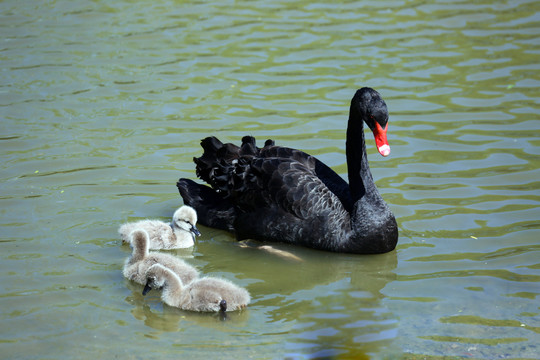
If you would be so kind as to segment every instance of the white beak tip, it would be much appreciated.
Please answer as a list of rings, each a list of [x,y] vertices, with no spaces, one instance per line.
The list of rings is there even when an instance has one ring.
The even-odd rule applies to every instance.
[[[390,146],[385,144],[379,147],[378,150],[381,155],[385,157],[389,155],[391,151],[390,148]]]

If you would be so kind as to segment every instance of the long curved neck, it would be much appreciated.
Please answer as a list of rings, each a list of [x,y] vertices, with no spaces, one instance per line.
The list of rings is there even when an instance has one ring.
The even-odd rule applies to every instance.
[[[135,234],[135,236],[133,240],[133,250],[131,259],[131,263],[137,262],[142,260],[146,258],[148,256],[149,252],[148,247],[149,249],[148,240],[143,234]]]
[[[178,306],[179,301],[181,292],[183,287],[182,282],[178,275],[173,272],[169,269],[163,269],[162,277],[164,277],[164,281],[162,293],[162,300],[166,303],[171,306]]]
[[[346,149],[350,191],[354,209],[350,212],[351,230],[347,235],[348,240],[343,243],[345,248],[348,252],[369,253],[382,253],[390,251],[395,248],[398,237],[397,223],[393,214],[381,196],[373,180],[368,163],[363,125],[364,121],[354,106],[351,106],[349,121],[347,131],[347,140]]]
[[[349,186],[353,203],[355,203],[363,197],[366,193],[366,188],[374,187],[374,183],[371,174],[367,157],[365,141],[363,121],[355,106],[351,105],[347,130],[346,153],[348,170]]]
[[[176,237],[176,241],[181,244],[193,242],[195,238],[195,236],[191,231],[175,226],[173,228],[172,226],[174,236]]]

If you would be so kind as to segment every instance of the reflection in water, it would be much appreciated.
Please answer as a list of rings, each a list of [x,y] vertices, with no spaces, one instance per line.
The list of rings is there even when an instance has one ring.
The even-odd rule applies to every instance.
[[[314,354],[321,352],[327,356],[342,355],[362,349],[368,352],[374,352],[387,346],[396,335],[396,317],[379,302],[383,296],[380,291],[395,278],[394,270],[397,265],[397,252],[374,256],[367,256],[332,254],[279,244],[271,244],[275,248],[287,252],[301,259],[310,259],[301,263],[262,252],[256,248],[247,248],[243,250],[255,265],[247,266],[242,275],[258,280],[247,287],[255,297],[250,307],[264,310],[267,317],[274,323],[288,324],[290,328],[285,341],[290,354],[307,352]],[[229,251],[238,251],[233,244]],[[227,257],[227,253],[223,250],[222,254]]]
[[[298,306],[302,309],[297,315],[297,323],[291,332],[294,336],[288,342],[288,348],[292,351],[307,350],[315,356],[358,356],[360,352],[373,353],[389,347],[397,335],[397,318],[380,301],[382,295],[379,291],[395,278],[393,271],[398,261],[394,253],[377,256],[365,262],[363,258],[352,258],[340,264],[332,264],[325,270],[335,275],[325,279],[310,289],[298,290],[290,296],[287,302],[276,312],[290,317],[290,308]],[[297,299],[294,303],[290,303],[291,298]]]
[[[145,325],[160,332],[168,332],[189,331],[190,327],[196,326],[201,327],[208,327],[220,330],[225,328],[218,323],[221,321],[231,321],[236,325],[244,323],[249,319],[249,310],[228,313],[224,314],[218,313],[200,313],[180,310],[162,303],[158,295],[152,295],[142,296],[142,287],[133,283],[129,283],[128,288],[134,292],[131,296],[126,297],[125,301],[133,307],[131,311],[134,318],[140,321],[143,321]],[[154,332],[155,337],[158,333]]]
[[[363,352],[375,352],[380,348],[388,347],[397,334],[395,316],[380,303],[382,289],[395,278],[394,270],[397,264],[396,252],[374,256],[329,254],[280,244],[272,244],[273,248],[280,251],[278,255],[259,250],[257,242],[250,242],[250,247],[231,241],[214,244],[199,244],[197,251],[203,251],[210,258],[217,251],[225,260],[235,256],[242,261],[245,270],[237,272],[237,276],[245,277],[250,283],[247,287],[253,297],[252,302],[245,311],[227,313],[227,318],[223,319],[217,314],[206,314],[183,311],[163,305],[157,295],[145,298],[141,295],[142,287],[131,282],[127,283],[132,294],[125,299],[132,307],[132,316],[159,332],[152,332],[152,336],[157,337],[162,332],[188,332],[194,328],[212,328],[224,331],[231,326],[235,328],[247,326],[251,320],[250,315],[254,312],[262,312],[269,323],[281,324],[279,333],[274,333],[276,326],[265,326],[261,334],[272,338],[280,337],[290,356],[306,352],[328,356],[349,355]],[[230,262],[216,257],[212,267],[217,269],[231,267]],[[300,259],[311,259],[307,263],[281,257],[283,252]],[[208,252],[200,247],[208,247]]]

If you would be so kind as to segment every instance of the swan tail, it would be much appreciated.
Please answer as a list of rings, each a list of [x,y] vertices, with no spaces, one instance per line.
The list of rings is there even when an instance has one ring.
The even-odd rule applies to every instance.
[[[215,191],[211,188],[188,179],[180,179],[177,183],[177,187],[186,205],[193,207],[197,211],[198,221],[202,225],[228,231],[233,231],[233,224],[236,216],[234,206],[220,194]]]
[[[196,165],[196,175],[201,179],[210,185],[216,190],[223,191],[226,187],[228,181],[228,177],[233,167],[233,165],[240,156],[240,147],[229,143],[225,144],[215,137],[207,137],[201,141],[201,146],[203,149],[203,153],[201,157],[194,157],[193,160]]]
[[[255,138],[251,136],[244,136],[240,146],[229,143],[223,143],[215,137],[207,137],[201,141],[201,145],[204,151],[201,157],[196,157],[193,159],[196,165],[196,175],[211,186],[217,192],[223,195],[224,198],[230,197],[232,193],[238,193],[246,190],[246,175],[253,160],[261,156],[261,149],[257,147]],[[274,141],[270,139],[266,140],[264,149],[274,146]]]

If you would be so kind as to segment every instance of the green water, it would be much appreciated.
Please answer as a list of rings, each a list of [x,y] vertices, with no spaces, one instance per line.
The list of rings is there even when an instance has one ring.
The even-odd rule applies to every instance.
[[[298,1],[17,1],[0,1],[0,214],[0,340],[3,359],[173,358],[268,359],[341,358],[374,359],[417,358],[538,359],[540,339],[540,169],[540,1],[368,1],[333,3]],[[203,234],[193,250],[175,252],[208,275],[221,276],[247,288],[254,298],[249,308],[222,321],[215,315],[187,313],[162,305],[157,293],[143,297],[141,287],[122,278],[121,268],[130,248],[121,245],[116,232],[121,223],[149,217],[167,221],[181,202],[174,183],[181,177],[195,178],[192,157],[200,155],[199,139],[212,134],[236,143],[247,134],[315,154],[346,178],[345,131],[350,97],[358,87],[371,86],[384,95],[390,111],[389,140],[393,152],[387,159],[379,156],[369,138],[369,157],[376,184],[397,217],[401,236],[396,251],[375,257],[335,254],[276,244],[301,259],[285,259],[254,247],[242,247],[227,233],[199,226]]]

